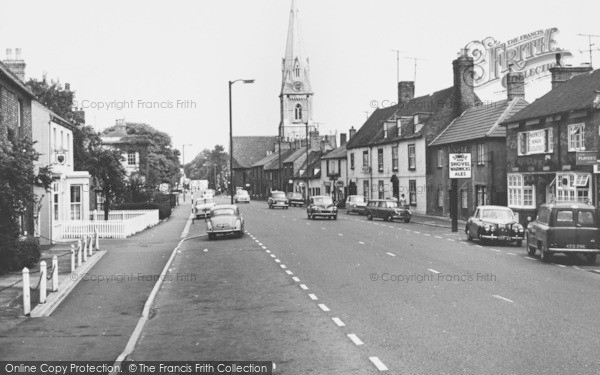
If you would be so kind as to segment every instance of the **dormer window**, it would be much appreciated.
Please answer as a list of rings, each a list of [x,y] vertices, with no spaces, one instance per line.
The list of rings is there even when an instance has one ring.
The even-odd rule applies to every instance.
[[[383,125],[383,129],[384,133],[383,135],[384,139],[388,137],[388,123],[384,123]]]
[[[301,104],[296,104],[295,109],[295,120],[302,120],[302,108]]]
[[[402,132],[402,125],[401,120],[399,117],[396,121],[398,132],[398,136],[402,136],[403,135]]]

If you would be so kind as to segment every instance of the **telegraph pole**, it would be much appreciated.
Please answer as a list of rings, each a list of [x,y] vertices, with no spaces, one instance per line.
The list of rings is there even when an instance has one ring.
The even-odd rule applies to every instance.
[[[416,57],[405,57],[405,59],[413,60],[414,62],[414,75],[413,82],[415,83],[415,87],[416,87],[417,71],[417,67],[418,61],[425,61],[427,60],[422,58]]]
[[[588,37],[588,50],[579,51],[582,53],[585,52],[589,52],[590,66],[594,67],[593,66],[593,57],[592,52],[595,51],[591,48],[596,44],[592,43],[592,38],[600,38],[600,35],[588,34],[578,34],[578,36]],[[596,49],[599,50],[600,50],[600,49]]]

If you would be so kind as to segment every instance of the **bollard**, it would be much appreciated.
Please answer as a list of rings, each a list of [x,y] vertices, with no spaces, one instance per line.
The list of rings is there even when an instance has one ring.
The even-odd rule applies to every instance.
[[[40,274],[39,291],[40,295],[39,296],[39,303],[42,304],[46,302],[46,295],[47,289],[46,291],[47,285],[46,281],[47,273],[47,265],[45,261],[41,261],[40,264]]]
[[[24,315],[29,316],[31,311],[30,290],[30,284],[29,269],[25,266],[22,271],[22,275],[23,279],[22,282],[23,290],[22,288],[23,300],[23,305]]]
[[[93,236],[91,236],[89,237],[88,250],[88,255],[90,258],[93,254]]]
[[[57,292],[58,290],[58,258],[55,254],[52,259],[52,292]]]
[[[82,250],[83,254],[83,262],[87,262],[87,248],[88,238],[86,235],[84,238]]]
[[[72,243],[71,248],[71,272],[74,272],[75,270],[75,247]]]
[[[98,214],[97,210],[94,210],[93,213],[93,221],[97,221],[98,219]]]
[[[81,240],[78,240],[77,258],[77,267],[81,267],[82,263],[82,255],[81,251],[82,249],[82,245]]]
[[[98,251],[100,250],[99,243],[99,235],[97,231],[95,234],[95,250]]]

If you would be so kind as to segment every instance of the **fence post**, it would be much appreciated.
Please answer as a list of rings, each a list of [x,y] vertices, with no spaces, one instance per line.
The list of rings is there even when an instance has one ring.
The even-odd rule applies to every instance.
[[[83,255],[83,262],[87,262],[87,248],[88,238],[87,234],[84,238],[82,249]]]
[[[82,263],[82,256],[81,252],[82,248],[82,244],[81,240],[78,240],[77,260],[77,267],[81,267]]]
[[[90,258],[93,254],[93,237],[91,234],[89,237],[88,247],[87,252],[88,250],[88,255]]]
[[[93,221],[97,221],[99,219],[97,218],[98,214],[97,210],[96,208],[93,212]]]
[[[58,290],[58,258],[55,254],[52,259],[52,292],[57,292]]]
[[[71,272],[74,272],[75,270],[75,247],[72,243],[71,245],[71,265],[70,263]]]
[[[99,235],[97,231],[95,233],[95,250],[98,251],[100,250],[99,243]]]
[[[47,273],[47,266],[46,261],[41,261],[40,264],[40,269],[39,296],[39,303],[42,304],[46,302],[47,285],[46,281]]]
[[[29,316],[31,311],[30,290],[30,282],[29,269],[25,266],[22,271],[22,285],[23,303],[23,307],[24,315]]]

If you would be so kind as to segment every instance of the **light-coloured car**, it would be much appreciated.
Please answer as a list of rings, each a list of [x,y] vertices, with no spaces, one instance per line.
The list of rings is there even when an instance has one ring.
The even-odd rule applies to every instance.
[[[519,224],[513,212],[510,208],[502,206],[485,205],[478,206],[472,216],[468,220],[465,228],[465,232],[469,241],[475,238],[479,239],[482,244],[492,241],[515,242],[517,246],[521,246],[525,235],[523,226]]]
[[[327,217],[328,219],[332,219],[337,220],[337,207],[334,203],[331,197],[327,196],[314,196],[309,198],[309,203],[307,209],[307,215],[309,220],[315,219],[318,217]]]
[[[235,195],[234,198],[234,202],[237,203],[250,203],[250,197],[248,191],[244,190],[238,190]]]
[[[364,214],[367,204],[365,197],[361,195],[351,195],[347,197],[345,204],[347,214],[355,213],[360,214]]]
[[[286,196],[284,192],[280,191],[272,191],[270,196],[267,201],[269,209],[277,208],[288,209],[289,207],[289,201]]]
[[[210,197],[204,198],[198,198],[194,203],[194,214],[197,219],[205,218],[209,216],[208,215],[212,207],[216,205],[214,198]]]
[[[206,224],[209,240],[215,239],[217,235],[233,235],[240,238],[244,233],[244,220],[240,213],[239,209],[237,205],[217,205],[211,208]]]

